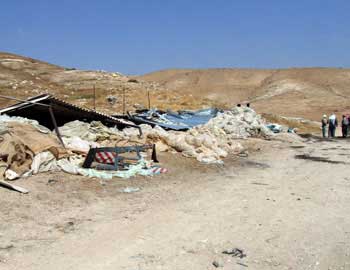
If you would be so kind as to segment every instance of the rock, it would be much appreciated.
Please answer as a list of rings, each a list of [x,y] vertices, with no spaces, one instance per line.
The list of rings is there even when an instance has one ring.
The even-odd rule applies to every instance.
[[[9,245],[0,246],[0,250],[9,250],[14,248],[15,246],[12,244],[7,244]]]
[[[136,103],[132,106],[137,110],[142,110],[146,109],[144,105],[137,103]]]
[[[128,82],[133,83],[138,83],[140,82],[136,79],[131,78],[131,79],[128,80]]]
[[[107,97],[107,100],[110,105],[114,105],[117,101],[117,97],[111,95]]]
[[[137,187],[127,187],[125,188],[120,190],[121,192],[126,193],[132,193],[140,191],[141,189]]]
[[[54,184],[58,182],[56,179],[49,179],[47,183],[49,185]]]
[[[212,263],[214,267],[218,268],[223,266],[222,265],[221,263],[220,265],[220,263],[216,261],[212,261],[214,262]]]
[[[61,230],[65,233],[68,233],[73,231],[75,230],[74,226],[75,228],[75,223],[72,221],[70,221],[66,223],[62,226]]]
[[[238,156],[243,157],[248,157],[249,155],[248,151],[244,151],[240,153],[239,152]]]

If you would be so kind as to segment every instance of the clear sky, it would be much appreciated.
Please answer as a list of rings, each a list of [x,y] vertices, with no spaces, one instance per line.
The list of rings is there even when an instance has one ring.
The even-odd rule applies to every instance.
[[[0,50],[28,56],[64,66],[86,69],[98,69],[121,72],[127,74],[140,74],[167,68],[194,68],[227,67],[265,68],[315,66],[350,67],[350,0],[188,0],[123,0],[1,0],[0,11]]]

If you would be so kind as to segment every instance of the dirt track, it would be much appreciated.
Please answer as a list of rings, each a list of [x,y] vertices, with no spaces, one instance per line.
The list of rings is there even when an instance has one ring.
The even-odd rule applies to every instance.
[[[170,171],[168,175],[130,180],[113,180],[102,185],[96,180],[87,180],[76,177],[68,178],[66,174],[50,175],[41,175],[17,183],[30,188],[32,192],[25,197],[0,188],[0,203],[7,208],[0,215],[6,222],[1,224],[0,269],[43,269],[47,270],[60,269],[105,269],[216,269],[212,264],[215,260],[226,269],[350,269],[350,217],[348,213],[350,206],[350,141],[321,141],[310,139],[307,143],[292,145],[273,141],[269,142],[255,141],[255,147],[262,150],[245,158],[227,160],[224,167],[200,165],[190,160],[166,155],[162,158]],[[222,254],[225,249],[242,248],[248,257],[241,259]],[[143,188],[139,193],[124,194],[118,191],[124,186],[135,186]],[[298,154],[305,154],[314,160],[295,159]],[[58,179],[56,183],[47,185],[48,178]],[[16,203],[14,197],[20,197]]]

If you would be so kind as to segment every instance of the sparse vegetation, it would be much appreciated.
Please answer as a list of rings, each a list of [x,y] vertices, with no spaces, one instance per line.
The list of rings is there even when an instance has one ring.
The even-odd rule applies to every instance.
[[[133,83],[138,83],[140,82],[136,79],[131,78],[131,79],[128,80],[128,82]]]

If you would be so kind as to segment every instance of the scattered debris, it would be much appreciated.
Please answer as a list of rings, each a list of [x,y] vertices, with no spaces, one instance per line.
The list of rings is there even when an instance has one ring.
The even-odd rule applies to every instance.
[[[293,145],[289,147],[296,149],[301,149],[306,147],[303,145]]]
[[[6,181],[2,180],[0,180],[0,185],[13,190],[17,191],[21,193],[27,194],[29,191],[27,189],[20,187],[16,185],[11,184]]]
[[[0,245],[0,250],[9,250],[14,248],[15,246],[12,244],[7,244],[9,245],[1,246]]]
[[[249,155],[248,151],[244,151],[240,153],[237,155],[240,157],[248,157]]]
[[[156,143],[160,141],[170,148],[182,153],[185,157],[192,157],[203,163],[213,163],[222,164],[222,158],[226,158],[229,153],[238,154],[244,151],[243,147],[236,139],[244,139],[253,136],[258,137],[268,138],[274,134],[266,128],[264,120],[250,108],[240,108],[236,107],[231,110],[217,113],[217,116],[212,118],[205,124],[193,127],[186,132],[176,131],[167,131],[159,126],[152,127],[143,124],[139,125],[142,129],[145,139]],[[137,140],[136,135],[136,130],[129,128],[123,130],[124,136]]]
[[[58,182],[56,179],[49,179],[47,183],[49,185],[54,184]]]
[[[266,186],[270,184],[256,182],[252,182],[251,184],[258,185],[262,185]]]
[[[232,255],[232,257],[237,257],[241,259],[247,256],[242,249],[236,248],[231,249],[233,250],[227,250],[222,252],[223,254]]]
[[[64,149],[56,137],[46,131],[42,132],[40,131],[45,128],[39,126],[26,123],[22,119],[18,118],[12,119],[14,121],[1,121],[4,116],[0,116],[0,135],[1,141],[0,148],[0,152],[2,156],[0,162],[1,168],[5,168],[5,172],[6,178],[12,180],[24,176],[29,176],[33,173],[38,162],[40,163],[39,159],[43,152],[47,151],[51,153],[53,158],[59,159],[68,156],[69,154],[66,149]]]
[[[113,96],[109,96],[108,95],[107,100],[110,105],[114,105],[117,101],[117,97]]]
[[[218,262],[216,261],[212,261],[214,262],[212,263],[214,267],[218,268],[223,266]]]
[[[122,188],[121,192],[126,193],[131,193],[140,191],[141,189],[137,187],[127,187],[123,189]]]
[[[137,124],[148,124],[152,126],[159,126],[167,130],[180,130],[184,131],[199,125],[207,123],[209,120],[217,115],[218,111],[217,109],[207,109],[195,111],[181,111],[175,112],[167,111],[169,112],[160,111],[156,109],[139,111],[137,112],[139,113],[132,115],[129,114],[129,120],[130,120]]]
[[[152,148],[152,161],[157,163],[156,146],[163,151],[174,150],[187,157],[192,157],[203,163],[223,164],[223,160],[229,153],[245,155],[248,153],[237,140],[254,136],[267,138],[274,135],[265,125],[264,120],[250,108],[235,108],[228,111],[220,112],[215,109],[200,110],[195,112],[185,111],[174,113],[163,113],[155,112],[159,117],[157,121],[177,121],[178,126],[183,124],[187,126],[188,132],[170,130],[168,131],[157,125],[153,127],[145,124],[138,126],[126,123],[121,120],[92,111],[88,111],[64,102],[49,95],[42,95],[25,102],[19,103],[0,111],[17,115],[29,115],[32,119],[15,116],[0,115],[0,167],[3,171],[6,179],[14,179],[48,171],[63,171],[68,173],[104,179],[109,179],[116,177],[128,178],[137,174],[149,176],[167,172],[167,169],[154,165],[139,153]],[[48,118],[41,109],[46,107],[36,106],[38,102],[48,104],[57,112],[57,122],[64,124],[56,129],[65,148],[46,126],[42,126],[40,123],[48,124],[42,120]],[[86,119],[86,122],[75,120],[67,123],[67,120],[79,118]],[[253,165],[265,168],[269,166],[257,163]],[[136,152],[137,157],[131,157],[128,152]],[[145,136],[139,137],[141,128]],[[108,128],[107,124],[115,126]],[[122,131],[119,127],[126,127]],[[95,119],[102,121],[91,121]]]
[[[111,170],[121,170],[127,168],[129,165],[134,164],[142,158],[141,153],[147,150],[152,149],[152,158],[153,162],[158,162],[156,155],[156,150],[154,144],[149,144],[147,145],[132,146],[118,147],[114,147],[92,148],[90,149],[82,167],[85,168],[90,168],[93,162],[97,162],[96,169]],[[136,152],[136,157],[130,157],[120,155],[126,153],[130,153],[132,152]]]
[[[249,266],[245,264],[240,262],[237,262],[237,264],[245,267],[247,267]]]
[[[266,127],[271,130],[271,131],[275,133],[279,133],[282,132],[282,128],[283,129],[281,125],[277,124],[268,124]]]
[[[308,154],[301,154],[299,155],[295,155],[295,158],[298,159],[309,160],[319,162],[323,162],[333,164],[349,164],[349,163],[341,161],[339,161],[329,160],[329,158],[316,156],[312,156]]]
[[[65,233],[69,233],[75,230],[75,223],[73,221],[69,221],[64,224],[60,226],[59,225],[59,230]]]
[[[266,164],[267,163],[258,162],[250,160],[242,160],[240,163],[244,166],[248,167],[252,167],[256,168],[265,169],[270,168],[270,165]]]

